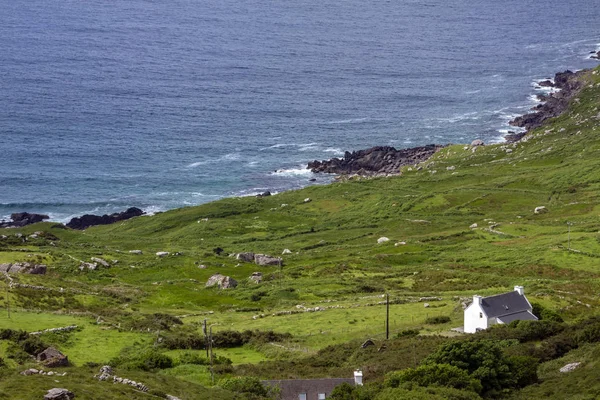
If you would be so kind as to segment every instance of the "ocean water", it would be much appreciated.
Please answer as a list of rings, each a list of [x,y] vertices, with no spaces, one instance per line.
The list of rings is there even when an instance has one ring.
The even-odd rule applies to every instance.
[[[314,176],[304,168],[308,161],[342,155],[344,151],[386,144],[401,148],[433,143],[464,143],[480,138],[487,142],[501,141],[509,120],[534,105],[534,81],[552,76],[556,71],[596,66],[587,53],[600,49],[600,9],[596,0],[581,0],[575,3],[556,0],[457,1],[433,0],[376,1],[354,0],[335,1],[182,0],[0,1],[0,218],[19,211],[50,213],[53,220],[64,221],[84,213],[108,213],[136,206],[151,212],[269,190],[274,192],[330,181],[327,176]]]

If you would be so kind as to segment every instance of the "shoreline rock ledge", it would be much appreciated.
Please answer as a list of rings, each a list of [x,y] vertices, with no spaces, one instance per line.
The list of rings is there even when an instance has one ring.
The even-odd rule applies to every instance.
[[[334,158],[327,160],[309,162],[307,168],[314,173],[353,174],[365,176],[386,175],[396,175],[400,173],[399,169],[403,166],[417,164],[427,160],[434,154],[446,146],[442,145],[431,144],[424,146],[398,150],[390,146],[378,146],[363,150],[350,152],[346,151],[343,158]]]

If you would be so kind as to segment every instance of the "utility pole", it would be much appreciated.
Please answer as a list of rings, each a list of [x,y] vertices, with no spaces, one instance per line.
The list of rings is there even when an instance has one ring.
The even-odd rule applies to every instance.
[[[386,340],[389,340],[389,293],[386,293]]]
[[[10,313],[10,304],[9,291],[10,285],[8,280],[7,279],[6,294],[6,299],[7,311],[8,319],[10,319],[11,318]]]
[[[209,345],[208,340],[207,323],[207,319],[205,318],[203,322],[203,332],[205,340],[206,356],[208,360],[209,357]]]

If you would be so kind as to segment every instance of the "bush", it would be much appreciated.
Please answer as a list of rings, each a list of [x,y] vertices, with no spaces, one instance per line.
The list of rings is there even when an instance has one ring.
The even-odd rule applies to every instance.
[[[114,367],[120,367],[125,369],[149,371],[157,369],[165,369],[173,367],[173,360],[168,356],[153,350],[148,350],[137,353],[129,354],[124,354],[111,360],[109,364]]]
[[[250,394],[255,396],[264,397],[268,396],[268,392],[266,388],[262,384],[258,378],[254,377],[237,377],[235,378],[229,378],[224,380],[220,382],[220,386],[225,389],[233,392],[240,393]]]
[[[537,369],[539,364],[536,358],[525,356],[512,356],[507,359],[509,365],[515,381],[515,386],[521,388],[538,382]]]
[[[192,353],[182,353],[179,357],[179,362],[182,364],[206,365],[209,365],[210,362],[209,359],[198,354]]]
[[[182,325],[183,323],[180,319],[174,316],[168,314],[160,313],[156,313],[149,315],[144,315],[142,319],[135,320],[124,324],[126,328],[131,328],[137,330],[147,330],[149,329],[154,331],[159,330],[170,330],[173,326],[178,325]]]
[[[393,372],[387,375],[385,381],[385,385],[389,387],[399,387],[402,383],[409,382],[413,382],[420,386],[426,387],[434,385],[468,390],[479,393],[483,389],[480,381],[470,376],[468,372],[455,366],[447,364],[428,364],[413,368]]]
[[[451,321],[451,318],[447,316],[433,316],[435,317],[430,317],[425,320],[425,323],[428,324],[442,324],[447,323]]]
[[[498,390],[514,386],[515,382],[512,376],[508,362],[499,343],[495,341],[486,339],[478,340],[464,340],[452,342],[443,345],[435,352],[425,359],[424,364],[448,364],[457,367],[466,371],[470,374],[472,378],[478,379],[482,383],[483,392]]]
[[[564,322],[563,318],[556,312],[545,307],[538,303],[532,303],[532,313],[540,320],[547,321],[560,322]]]
[[[23,330],[1,329],[0,330],[0,340],[9,340],[17,342],[25,339],[29,336],[27,332]]]

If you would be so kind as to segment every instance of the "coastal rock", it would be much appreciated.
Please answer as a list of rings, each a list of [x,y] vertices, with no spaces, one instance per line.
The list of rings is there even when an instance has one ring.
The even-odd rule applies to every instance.
[[[36,357],[38,362],[42,362],[44,366],[52,368],[57,367],[64,367],[69,365],[68,357],[66,356],[56,349],[52,347],[49,347],[40,353]]]
[[[260,254],[255,254],[254,258],[255,264],[259,265],[260,266],[274,266],[283,265],[282,259],[278,257],[273,257],[268,255]]]
[[[245,262],[254,262],[255,254],[251,252],[246,252],[242,253],[238,253],[236,256],[236,259]]]
[[[48,215],[39,214],[23,212],[21,213],[15,213],[11,214],[11,221],[0,221],[0,228],[15,227],[21,227],[32,224],[44,221],[44,220],[49,219]]]
[[[529,131],[542,125],[547,119],[555,117],[564,112],[568,106],[570,100],[579,93],[584,86],[580,77],[587,72],[583,70],[575,73],[569,70],[555,74],[553,87],[561,90],[544,97],[545,103],[537,106],[534,112],[520,116],[509,122],[510,125],[524,128]],[[521,139],[525,133],[514,135],[509,135],[505,137],[507,141],[514,142]]]
[[[90,226],[111,224],[116,222],[125,220],[145,214],[140,208],[132,207],[121,213],[115,213],[108,215],[104,215],[100,216],[88,214],[78,218],[73,218],[66,226],[73,229],[83,230]]]
[[[158,251],[160,252],[156,252],[156,256],[159,257],[165,257],[169,255],[171,253],[164,251]]]
[[[219,274],[215,274],[209,278],[205,286],[210,287],[217,285],[221,289],[235,288],[239,284],[236,280],[230,277]]]
[[[343,158],[333,158],[329,160],[320,161],[316,160],[309,163],[307,168],[314,173],[325,173],[366,175],[395,174],[399,174],[401,166],[417,164],[428,159],[436,152],[445,146],[431,144],[426,146],[398,150],[393,147],[387,146],[381,146],[373,147],[368,149],[351,152],[346,151]]]
[[[44,395],[44,400],[70,400],[75,398],[75,394],[67,389],[61,388],[53,388],[49,390],[48,391],[46,395]]]
[[[377,241],[378,244],[380,244],[390,241],[390,239],[386,237],[380,237]]]
[[[471,146],[483,146],[486,144],[480,139],[476,139],[471,142]]]
[[[470,229],[474,229],[478,227],[478,224],[476,223],[472,223],[474,224],[470,225]]]
[[[267,197],[272,195],[273,194],[269,191],[264,191],[266,192],[260,193],[256,196],[258,197]]]
[[[538,82],[538,86],[543,87],[554,87],[554,83],[550,80],[548,80],[550,79]]]

